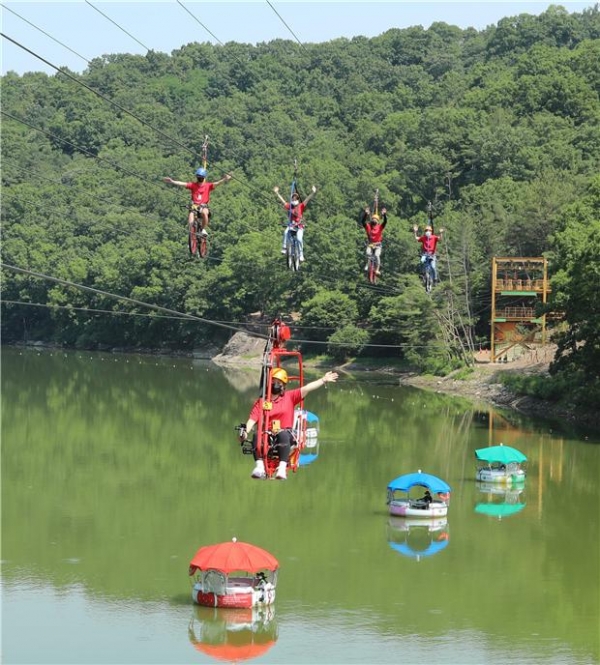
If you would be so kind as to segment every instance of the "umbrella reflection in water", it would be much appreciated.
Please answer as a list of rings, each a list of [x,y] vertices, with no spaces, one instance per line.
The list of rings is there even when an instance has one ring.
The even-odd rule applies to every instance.
[[[236,663],[256,658],[266,653],[279,639],[274,606],[269,606],[241,609],[225,609],[194,606],[194,613],[188,628],[188,639],[195,649],[219,661]]]
[[[443,517],[438,519],[425,519],[398,517],[391,516],[388,522],[388,543],[391,548],[407,557],[415,559],[419,561],[423,558],[435,555],[447,547],[449,543],[449,527],[447,518]]]
[[[526,504],[522,500],[522,496],[524,489],[521,487],[500,487],[492,483],[478,482],[477,486],[480,492],[487,494],[489,499],[487,502],[479,502],[475,507],[475,513],[496,517],[500,520],[505,517],[513,515],[520,512],[524,509]]]

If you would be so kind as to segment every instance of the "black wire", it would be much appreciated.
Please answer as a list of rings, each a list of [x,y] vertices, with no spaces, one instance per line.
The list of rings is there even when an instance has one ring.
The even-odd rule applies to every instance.
[[[283,18],[277,11],[273,6],[269,0],[266,0],[267,3],[292,35],[297,42],[304,51],[307,52],[303,44]]]
[[[89,0],[85,0],[86,4],[87,4],[118,28],[130,37],[140,45],[147,51],[151,51],[153,49],[150,49],[130,33],[112,19],[92,4]]]
[[[176,0],[179,5],[196,21],[199,25],[215,39],[220,45],[225,46],[225,44],[220,40],[191,12],[180,0]]]
[[[20,15],[16,12],[5,5],[2,5],[3,9],[7,10],[28,24],[66,49],[89,64],[92,62],[86,58],[75,51],[63,43],[58,40],[48,33]]]
[[[101,93],[95,90],[69,72],[55,65],[2,32],[0,32],[0,35],[14,44],[27,52],[62,74],[91,92],[136,120],[162,137],[175,144],[196,157],[200,156],[195,151],[189,148],[176,139],[168,135],[160,129],[156,128],[124,107],[113,101]]]
[[[145,176],[133,172],[115,162],[108,160],[97,155],[85,148],[53,134],[45,130],[35,126],[30,123],[3,110],[0,110],[1,114],[25,125],[53,139],[57,140],[78,150],[96,159],[110,164],[112,167],[120,170],[139,179],[145,179]]]

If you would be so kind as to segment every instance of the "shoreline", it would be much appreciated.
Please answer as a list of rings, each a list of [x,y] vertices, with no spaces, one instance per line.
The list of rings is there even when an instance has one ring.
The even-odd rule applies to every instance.
[[[466,398],[473,402],[480,402],[500,408],[512,410],[525,416],[560,422],[598,434],[600,430],[600,413],[583,413],[574,406],[572,408],[529,396],[515,393],[498,380],[498,374],[520,372],[541,375],[547,372],[551,354],[547,352],[542,360],[534,363],[523,361],[509,365],[503,364],[476,363],[472,372],[464,378],[453,378],[456,372],[444,377],[416,373],[392,366],[371,367],[351,362],[341,365],[328,362],[306,360],[304,365],[311,368],[335,369],[339,371],[394,376],[401,385],[428,391],[447,394]],[[208,360],[221,367],[234,366],[254,367],[260,364],[265,340],[236,334],[222,350],[212,345],[190,351],[176,351],[165,349],[104,348],[88,349],[96,352],[150,355],[165,357],[185,357]],[[72,351],[78,350],[55,344],[43,342],[16,342],[5,346],[35,349],[58,349]]]

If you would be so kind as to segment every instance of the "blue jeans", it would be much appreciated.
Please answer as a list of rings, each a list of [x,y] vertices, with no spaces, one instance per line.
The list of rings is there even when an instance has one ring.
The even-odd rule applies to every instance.
[[[430,260],[431,267],[433,274],[434,280],[438,282],[437,265],[437,259],[435,254],[422,253],[421,258],[421,263],[423,266],[423,270],[425,271],[427,266],[425,265],[429,257]]]
[[[303,256],[303,238],[304,228],[297,228],[296,232],[296,236],[298,243],[299,248],[300,256]],[[285,230],[283,234],[283,240],[282,249],[286,250],[288,241],[290,229],[294,227],[288,225]]]

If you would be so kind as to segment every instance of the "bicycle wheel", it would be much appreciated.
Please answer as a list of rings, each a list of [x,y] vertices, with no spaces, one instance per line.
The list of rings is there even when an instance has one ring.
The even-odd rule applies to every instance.
[[[299,245],[297,240],[294,236],[293,244],[292,242],[293,248],[293,267],[294,271],[298,271],[300,268],[300,260]]]
[[[376,267],[376,263],[374,259],[370,258],[369,262],[368,273],[368,279],[370,283],[375,284],[377,280]]]
[[[431,265],[428,265],[426,269],[425,276],[425,288],[427,293],[430,293],[432,291],[433,283],[433,277],[432,272]]]
[[[191,226],[189,230],[188,245],[190,254],[193,256],[198,256],[198,248],[197,225],[195,221]]]
[[[205,258],[207,256],[208,252],[208,244],[207,237],[204,235],[200,234],[199,245],[198,244],[199,255],[201,258]]]
[[[289,269],[295,271],[299,270],[299,258],[297,240],[293,237],[288,240],[287,247],[287,264]]]

